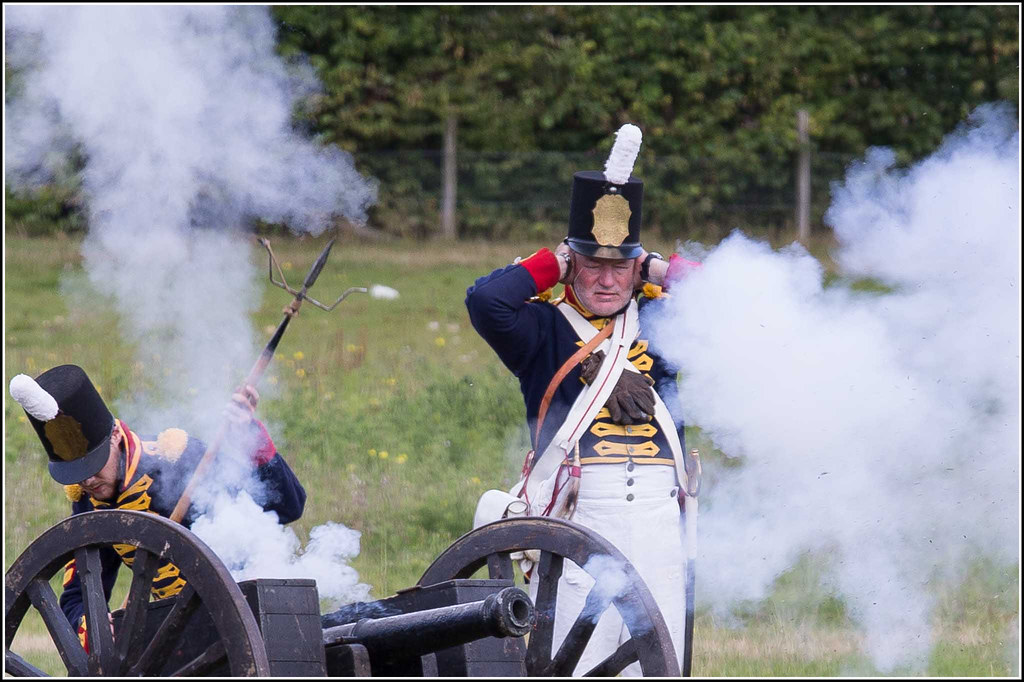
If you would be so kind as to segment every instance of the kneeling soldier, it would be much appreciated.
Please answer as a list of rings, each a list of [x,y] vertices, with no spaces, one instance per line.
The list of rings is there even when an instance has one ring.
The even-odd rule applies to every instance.
[[[84,371],[76,365],[63,365],[48,370],[34,380],[25,375],[15,376],[10,385],[11,395],[23,406],[47,453],[51,477],[64,486],[74,515],[94,510],[115,509],[147,511],[169,518],[207,446],[181,429],[169,428],[154,437],[140,436],[119,419],[115,419]],[[267,488],[263,508],[277,513],[281,524],[297,520],[303,512],[306,494],[299,481],[275,447],[263,424],[252,416],[259,398],[254,388],[246,385],[234,395],[227,412],[235,439],[252,446],[249,456],[256,477]],[[82,644],[88,649],[80,582],[73,559],[65,568],[60,606],[72,625],[76,627]],[[105,595],[109,601],[120,564],[131,565],[136,548],[128,544],[101,549],[102,577]],[[175,565],[169,562],[159,567],[151,587],[154,598],[165,598],[178,594],[186,584]],[[189,528],[198,514],[192,507],[181,522]]]

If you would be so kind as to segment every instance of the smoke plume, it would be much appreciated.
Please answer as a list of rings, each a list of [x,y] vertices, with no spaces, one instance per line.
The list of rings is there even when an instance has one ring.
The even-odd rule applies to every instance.
[[[257,266],[252,241],[243,229],[252,218],[286,223],[295,230],[318,235],[339,215],[358,223],[375,199],[375,185],[357,174],[348,155],[336,148],[319,146],[293,132],[290,119],[296,97],[318,87],[310,69],[286,65],[274,52],[275,28],[265,6],[5,6],[8,63],[20,73],[6,115],[6,180],[16,186],[33,186],[65,171],[71,150],[86,160],[82,178],[89,228],[83,247],[85,268],[94,292],[69,292],[95,306],[95,292],[111,297],[119,314],[119,328],[110,331],[136,348],[143,380],[114,406],[133,424],[155,430],[174,425],[211,438],[221,419],[222,407],[257,357],[258,343],[249,319],[259,303],[265,260]]]
[[[320,598],[329,600],[333,605],[350,603],[366,599],[371,587],[358,582],[358,574],[347,563],[359,553],[359,533],[340,524],[329,522],[312,529],[308,544],[303,551],[300,541],[291,528],[279,524],[276,514],[262,510],[248,493],[243,492],[234,498],[223,496],[217,498],[208,514],[196,520],[191,529],[212,548],[238,581],[256,578],[313,578],[316,582]],[[246,534],[238,534],[238,528],[246,528]]]
[[[704,266],[675,286],[664,311],[651,319],[653,346],[682,371],[680,398],[687,423],[701,427],[719,448],[742,464],[721,472],[703,496],[708,500],[701,522],[699,598],[723,613],[738,600],[764,598],[773,581],[807,550],[829,551],[831,583],[864,633],[868,652],[879,669],[921,665],[931,646],[932,580],[954,576],[972,556],[988,555],[1008,564],[1019,560],[1020,362],[1020,227],[1018,133],[1012,111],[988,105],[976,111],[932,156],[904,171],[896,168],[891,150],[871,149],[832,190],[833,202],[825,218],[841,242],[836,258],[846,278],[871,278],[888,288],[886,293],[853,290],[847,280],[825,287],[822,265],[798,244],[778,252],[737,232],[702,257]]]

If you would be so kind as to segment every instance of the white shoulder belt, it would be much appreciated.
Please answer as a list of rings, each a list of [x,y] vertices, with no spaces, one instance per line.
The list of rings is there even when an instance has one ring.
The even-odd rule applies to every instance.
[[[527,497],[533,500],[541,483],[556,472],[559,466],[572,450],[608,399],[622,371],[639,372],[628,359],[628,350],[640,332],[636,300],[632,300],[625,311],[616,316],[613,333],[594,350],[604,350],[605,358],[593,382],[580,392],[563,423],[526,479]],[[673,419],[657,391],[653,391],[656,409],[654,417],[665,434],[673,454],[678,479],[684,487],[687,481],[682,455],[682,449]],[[585,344],[598,333],[597,329],[569,304],[557,306]],[[510,490],[511,495],[519,495],[523,480]]]

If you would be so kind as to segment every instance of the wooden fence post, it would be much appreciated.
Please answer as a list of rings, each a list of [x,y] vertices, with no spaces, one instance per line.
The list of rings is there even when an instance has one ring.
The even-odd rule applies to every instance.
[[[443,145],[444,146],[442,171],[443,179],[443,190],[441,208],[441,235],[443,239],[453,240],[457,237],[455,209],[456,205],[457,172],[456,143],[457,119],[454,114],[449,114],[446,123]]]
[[[807,110],[801,108],[797,113],[797,133],[799,146],[797,171],[796,220],[799,241],[805,246],[809,246],[810,234],[810,203],[811,199],[810,172],[809,117]]]

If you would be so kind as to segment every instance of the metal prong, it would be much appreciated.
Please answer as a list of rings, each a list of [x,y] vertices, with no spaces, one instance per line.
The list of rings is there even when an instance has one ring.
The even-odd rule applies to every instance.
[[[298,291],[291,288],[287,283],[280,265],[277,261],[270,246],[269,240],[261,237],[258,241],[267,251],[269,256],[268,269],[268,275],[271,282],[275,285],[286,290],[293,295],[298,295]],[[281,281],[275,281],[273,274],[273,269],[276,265]]]
[[[328,312],[332,311],[337,305],[349,295],[353,293],[368,293],[368,288],[364,287],[351,287],[345,290],[335,302],[329,306],[327,306],[308,296],[305,297],[305,300],[319,308]]]

